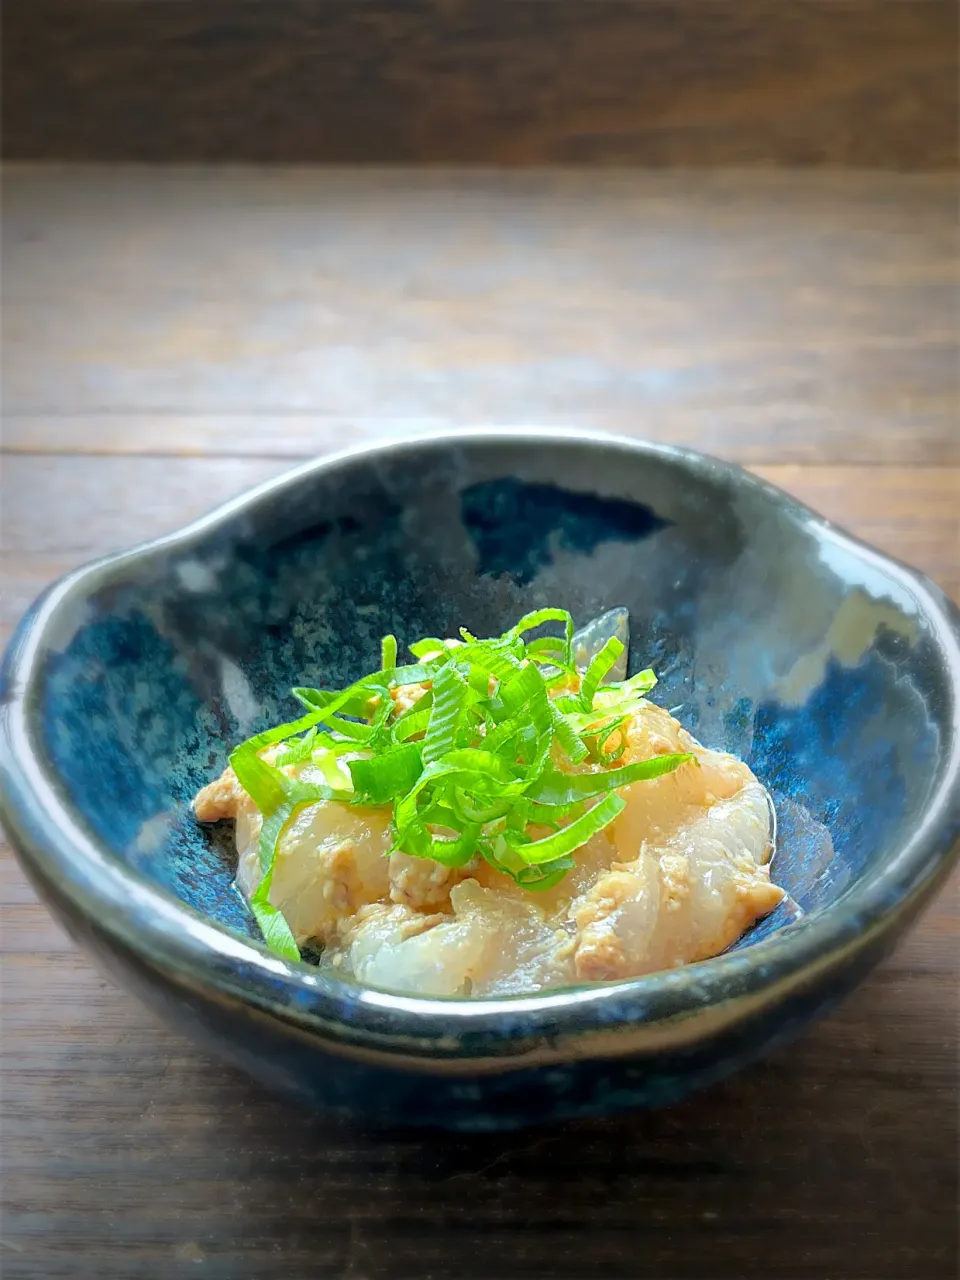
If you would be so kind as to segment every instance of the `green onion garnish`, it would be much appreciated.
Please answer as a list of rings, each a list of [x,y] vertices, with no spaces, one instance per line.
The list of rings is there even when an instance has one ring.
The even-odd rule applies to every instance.
[[[610,637],[594,657],[588,667],[582,681],[580,698],[583,709],[589,712],[593,707],[594,699],[603,679],[623,653],[625,646],[617,637]]]
[[[656,677],[644,670],[628,680],[604,683],[625,650],[621,640],[610,638],[581,672],[574,662],[574,621],[566,610],[547,608],[526,615],[500,637],[480,640],[462,628],[456,643],[428,637],[409,646],[415,663],[399,667],[397,638],[383,637],[379,670],[342,690],[293,689],[308,714],[250,739],[232,752],[230,760],[240,782],[263,815],[259,855],[262,878],[250,904],[270,949],[290,959],[300,955],[283,915],[269,900],[277,847],[299,808],[323,800],[391,809],[392,849],[457,868],[479,856],[527,889],[541,891],[558,883],[575,864],[575,853],[625,808],[618,789],[667,774],[694,758],[679,752],[618,767],[625,740],[608,750],[608,742],[642,704]],[[295,765],[324,782],[308,782],[283,771]],[[560,623],[561,635],[529,633]],[[271,762],[260,753],[280,745]],[[589,759],[586,771],[572,771]]]
[[[386,671],[390,671],[396,667],[396,663],[398,651],[398,645],[396,637],[390,634],[383,637],[381,644],[381,667]]]
[[[508,839],[508,844],[523,861],[531,865],[540,865],[553,862],[562,857],[571,855],[594,835],[603,830],[625,807],[626,802],[616,794],[610,794],[577,819],[548,836],[539,840],[531,841],[524,838],[515,844]]]

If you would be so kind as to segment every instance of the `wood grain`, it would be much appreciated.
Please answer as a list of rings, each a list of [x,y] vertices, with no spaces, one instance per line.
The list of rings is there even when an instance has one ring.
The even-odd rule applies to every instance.
[[[744,461],[960,463],[956,345],[957,235],[954,182],[948,177],[736,175],[500,175],[54,169],[12,172],[5,190],[3,348],[5,437],[13,449],[301,454],[328,448],[334,439],[403,432],[420,425],[545,423],[612,429],[701,445]]]
[[[299,458],[346,442],[433,424],[571,422],[681,440],[738,460],[872,542],[928,571],[960,600],[960,448],[957,392],[956,239],[950,182],[942,178],[641,175],[434,175],[56,170],[11,175],[4,221],[3,455],[0,459],[0,624],[5,632],[43,585],[85,559],[170,530]],[[954,1280],[957,1274],[959,874],[888,961],[835,1013],[794,1044],[723,1086],[664,1111],[495,1138],[372,1132],[294,1110],[203,1055],[102,979],[39,905],[7,847],[0,844],[0,1063],[4,1173],[0,1268],[4,1280],[266,1280],[320,1276],[356,1280],[580,1280],[592,1274],[622,1280]]]
[[[820,165],[907,169],[956,168],[957,8],[950,0],[554,0],[283,0],[8,0],[4,7],[3,139],[6,156],[32,159],[141,160],[256,160],[269,162],[716,165]]]

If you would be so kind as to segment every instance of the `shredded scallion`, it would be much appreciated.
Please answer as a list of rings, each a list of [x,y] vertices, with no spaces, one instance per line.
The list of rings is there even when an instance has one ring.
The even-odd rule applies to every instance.
[[[618,790],[671,772],[694,758],[678,752],[620,766],[626,739],[607,744],[639,707],[656,681],[652,671],[643,671],[626,681],[604,683],[625,650],[621,640],[610,638],[581,671],[574,661],[574,621],[567,610],[546,608],[529,613],[498,638],[478,639],[463,628],[456,642],[427,637],[408,646],[416,662],[398,667],[398,642],[391,634],[382,639],[379,670],[341,690],[293,689],[308,714],[256,736],[235,749],[230,758],[238,779],[263,815],[259,852],[262,878],[250,904],[270,948],[292,959],[300,954],[283,915],[269,900],[277,847],[299,808],[325,800],[391,809],[392,850],[460,867],[479,856],[529,890],[543,890],[559,882],[575,864],[576,851],[613,822],[626,804]],[[304,778],[324,779],[312,783],[284,771],[294,766]],[[561,635],[540,633],[559,624]]]

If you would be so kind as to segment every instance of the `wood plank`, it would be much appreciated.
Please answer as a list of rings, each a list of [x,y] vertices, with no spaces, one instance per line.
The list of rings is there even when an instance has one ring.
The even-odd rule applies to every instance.
[[[933,574],[960,601],[960,434],[957,429],[955,184],[946,178],[714,176],[126,172],[15,172],[4,216],[3,376],[6,414],[0,475],[0,631],[7,629],[44,584],[81,561],[171,529],[303,456],[420,425],[579,423],[680,440],[741,461],[869,540]],[[295,1111],[204,1056],[99,977],[41,905],[0,841],[0,1062],[5,1172],[0,1267],[6,1280],[133,1280],[333,1275],[359,1280],[624,1277],[727,1280],[954,1280],[958,1272],[958,1109],[956,989],[960,968],[960,871],[892,956],[845,1005],[796,1043],[725,1085],[668,1111],[503,1137],[379,1134]]]
[[[14,456],[4,458],[0,483],[0,542],[8,554],[25,551],[76,563],[174,530],[231,497],[286,469],[280,461],[268,459],[217,459]]]
[[[770,466],[750,469],[786,491],[861,539],[923,571],[948,590],[955,590],[960,565],[960,468],[926,469]]]
[[[243,490],[285,470],[281,460],[254,458],[61,457],[54,455],[10,455],[5,458],[0,483],[0,535],[13,583],[21,582],[19,600],[42,579],[48,565],[63,568],[173,530]],[[960,467],[923,468],[777,465],[753,468],[759,475],[788,491],[839,524],[949,586],[955,586],[960,568]]]
[[[746,465],[839,463],[902,466],[940,460],[945,466],[960,461],[960,431],[953,433],[947,399],[931,412],[889,410],[882,418],[830,409],[826,404],[785,403],[754,405],[734,401],[728,408],[699,409],[671,406],[631,417],[599,410],[576,416],[480,424],[499,427],[547,425],[602,430],[655,442],[691,447]],[[235,414],[117,413],[67,414],[59,413],[7,414],[0,431],[1,452],[22,454],[195,456],[279,458],[294,462],[385,439],[400,439],[425,432],[467,429],[474,425],[466,411],[459,417],[346,417],[294,412],[264,412],[258,415]]]
[[[5,441],[14,450],[311,453],[335,440],[434,425],[543,423],[617,430],[700,444],[745,461],[960,463],[957,421],[957,249],[954,182],[949,177],[629,174],[499,174],[25,169],[10,174],[5,192],[3,350]]]
[[[908,169],[956,167],[957,8],[950,0],[661,0],[517,0],[493,5],[484,0],[322,0],[123,0],[6,0],[3,54],[5,155],[13,158],[123,160],[262,160],[271,162],[700,165],[796,164]]]

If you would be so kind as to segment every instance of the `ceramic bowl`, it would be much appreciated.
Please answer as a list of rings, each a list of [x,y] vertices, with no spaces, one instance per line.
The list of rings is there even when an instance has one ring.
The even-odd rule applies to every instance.
[[[75,572],[50,589],[22,620],[3,665],[0,793],[3,821],[34,885],[68,930],[112,972],[187,1031],[269,1084],[316,1104],[385,1121],[486,1129],[668,1101],[731,1072],[838,1001],[886,951],[938,886],[958,852],[960,654],[957,611],[931,582],[849,537],[779,491],[733,466],[681,449],[557,431],[489,431],[433,436],[318,460],[239,498],[181,532]],[[581,621],[619,604],[631,609],[631,667],[651,664],[661,676],[657,695],[703,743],[742,755],[774,795],[780,820],[776,875],[791,899],[718,959],[623,983],[500,1000],[423,1000],[362,988],[268,954],[236,889],[229,833],[198,828],[188,808],[192,794],[223,767],[230,745],[292,713],[291,684],[345,684],[375,663],[381,634],[498,633],[522,612],[547,603],[567,607]]]

